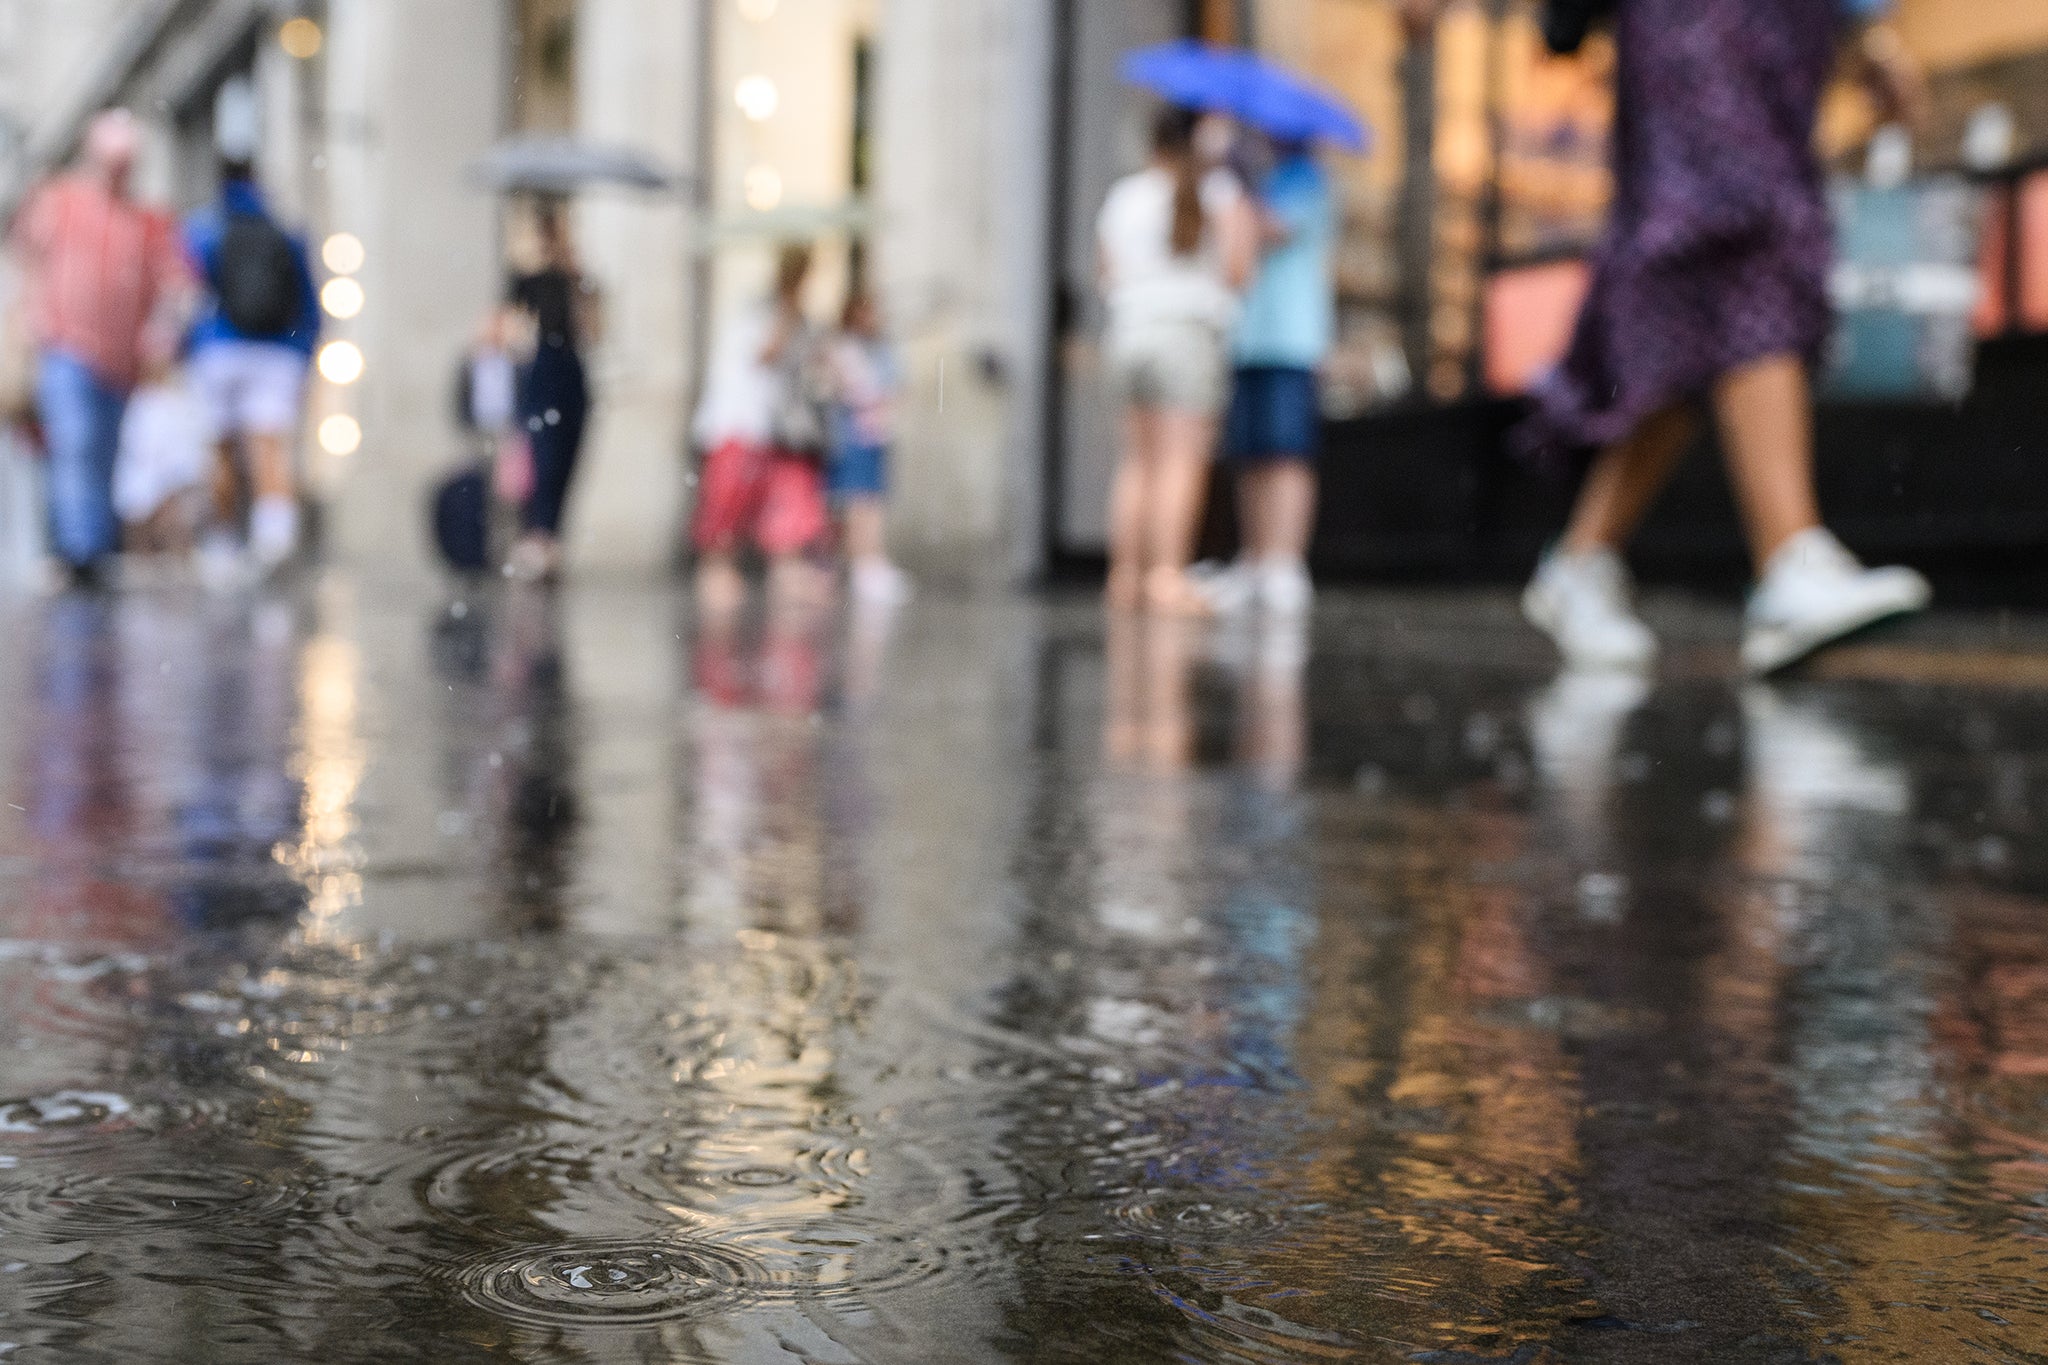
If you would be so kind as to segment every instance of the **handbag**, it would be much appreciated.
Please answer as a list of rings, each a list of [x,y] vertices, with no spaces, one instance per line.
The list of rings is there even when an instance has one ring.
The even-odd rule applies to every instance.
[[[513,506],[523,506],[534,494],[536,475],[531,442],[524,432],[515,429],[502,436],[496,443],[492,479],[493,489],[500,502]]]
[[[777,368],[775,401],[770,422],[770,444],[782,452],[821,458],[829,446],[828,406],[831,393],[830,379],[824,372],[822,349],[808,332],[801,332],[787,343]]]

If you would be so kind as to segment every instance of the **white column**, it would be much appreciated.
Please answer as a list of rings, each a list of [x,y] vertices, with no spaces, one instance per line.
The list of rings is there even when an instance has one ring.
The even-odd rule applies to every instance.
[[[1043,445],[1040,423],[1042,359],[1050,20],[1049,0],[895,0],[885,8],[881,44],[878,133],[879,258],[889,315],[906,353],[911,380],[896,454],[893,533],[899,551],[927,576],[966,582],[1010,582],[1036,565],[1037,504]]]
[[[499,136],[505,104],[507,14],[497,3],[421,4],[413,0],[355,0],[331,7],[327,47],[330,217],[325,229],[351,231],[364,242],[367,307],[355,322],[329,326],[329,335],[357,341],[369,368],[349,391],[315,397],[353,409],[365,428],[364,445],[335,471],[335,537],[343,551],[367,566],[418,565],[429,557],[423,501],[436,478],[453,464],[459,449],[449,398],[456,361],[484,310],[502,291],[496,200],[468,183],[464,168]]]
[[[691,362],[689,225],[683,196],[597,192],[583,196],[574,219],[584,267],[604,294],[604,334],[590,355],[595,405],[567,522],[571,558],[579,566],[657,571],[674,559],[684,493],[686,392]],[[577,22],[577,131],[588,139],[637,147],[672,169],[689,170],[696,145],[698,5],[666,0],[582,0]]]

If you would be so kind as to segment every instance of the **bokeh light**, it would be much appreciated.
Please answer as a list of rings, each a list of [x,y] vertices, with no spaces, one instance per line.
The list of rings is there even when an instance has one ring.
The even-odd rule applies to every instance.
[[[779,0],[738,0],[738,9],[741,16],[748,21],[759,23],[773,18],[778,8]]]
[[[335,278],[327,282],[320,292],[321,304],[328,314],[338,319],[353,319],[363,310],[366,296],[362,287],[356,280],[344,276]]]
[[[328,270],[336,275],[350,275],[361,269],[365,259],[365,250],[360,240],[353,233],[339,232],[328,237],[322,245],[322,260]]]
[[[779,106],[779,90],[774,81],[763,75],[749,75],[739,82],[735,91],[735,102],[748,119],[758,122],[772,118]]]
[[[324,36],[318,22],[306,17],[296,17],[285,22],[280,28],[277,35],[280,46],[291,58],[302,60],[309,59],[318,54],[324,42]]]
[[[324,419],[319,425],[317,434],[320,447],[330,455],[345,456],[352,454],[360,447],[362,440],[362,430],[359,422],[352,416],[345,414],[335,414]]]
[[[361,377],[365,367],[364,356],[359,347],[348,341],[334,341],[322,347],[318,355],[317,364],[320,374],[329,381],[338,385],[352,384]]]

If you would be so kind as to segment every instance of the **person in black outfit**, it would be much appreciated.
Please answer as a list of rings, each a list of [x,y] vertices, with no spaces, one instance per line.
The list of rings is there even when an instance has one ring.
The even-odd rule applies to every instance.
[[[551,579],[561,568],[560,527],[587,420],[590,398],[581,349],[587,335],[594,294],[579,271],[560,203],[541,204],[537,223],[543,255],[540,269],[511,278],[507,301],[530,317],[535,339],[533,358],[520,375],[518,416],[530,440],[534,469],[533,490],[523,510],[523,532],[506,570],[513,577],[531,580]]]

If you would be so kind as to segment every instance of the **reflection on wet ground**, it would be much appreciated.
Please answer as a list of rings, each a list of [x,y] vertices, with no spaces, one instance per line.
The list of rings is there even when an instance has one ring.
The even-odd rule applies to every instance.
[[[1556,676],[1494,597],[1379,595],[1332,602],[1311,633],[1113,624],[1078,602],[922,603],[894,622],[785,611],[697,627],[670,592],[601,586],[450,601],[334,579],[252,603],[149,594],[14,604],[0,622],[0,1355],[10,1361],[2025,1361],[2048,1353],[2048,853],[2033,831],[2048,785],[2042,633],[1961,617],[1836,658],[1822,677],[1762,688],[1732,681],[1718,613],[1671,609],[1679,646],[1662,682]]]

